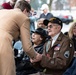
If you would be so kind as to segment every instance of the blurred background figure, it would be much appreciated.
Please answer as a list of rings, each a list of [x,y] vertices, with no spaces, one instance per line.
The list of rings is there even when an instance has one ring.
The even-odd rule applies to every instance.
[[[74,23],[73,24],[70,29],[68,33],[69,34],[69,38],[73,40],[74,44],[75,51],[76,51],[76,22]],[[76,54],[75,55],[76,57]],[[76,53],[76,52],[75,52],[75,53]]]
[[[1,5],[2,9],[13,9],[11,5],[8,3],[4,3]]]
[[[8,3],[8,5],[9,3],[11,7],[14,8],[15,5],[17,0],[9,0]]]
[[[40,18],[37,22],[37,28],[41,27],[42,28],[46,30],[47,30],[47,26],[44,25],[43,22],[45,19],[46,18]]]
[[[34,8],[31,8],[31,12],[30,10],[32,16],[33,14],[34,16],[38,13],[36,12],[35,12]]]
[[[41,13],[39,18],[44,18],[49,20],[49,19],[53,17],[52,13],[49,12],[49,8],[47,4],[43,4],[41,7],[42,12],[43,10],[42,15]]]
[[[27,1],[29,4],[30,2],[30,0],[24,0]]]
[[[68,34],[64,33],[73,41],[74,45],[74,49],[75,49],[74,53],[74,57],[70,66],[65,72],[63,75],[76,75],[76,22],[74,22],[67,33]]]
[[[38,18],[37,24],[37,28],[41,28],[45,30],[47,34],[48,34],[48,32],[47,27],[44,23],[45,18],[40,18],[39,20]],[[51,38],[49,35],[46,36],[48,36],[47,39],[47,40]]]
[[[30,15],[29,14],[30,22],[30,31],[32,35],[32,31],[36,30],[35,29],[35,22],[37,19],[37,14],[33,8],[31,8]]]

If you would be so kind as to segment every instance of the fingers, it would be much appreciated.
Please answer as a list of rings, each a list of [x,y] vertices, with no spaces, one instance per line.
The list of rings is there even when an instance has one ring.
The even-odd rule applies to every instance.
[[[37,55],[35,59],[30,59],[31,64],[32,63],[40,61],[42,58],[42,54],[37,53]]]

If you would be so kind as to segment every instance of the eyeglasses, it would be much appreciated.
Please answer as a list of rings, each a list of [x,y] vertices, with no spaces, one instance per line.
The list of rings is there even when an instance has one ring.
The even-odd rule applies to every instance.
[[[49,28],[53,28],[54,26],[58,26],[56,25],[50,25],[46,27]]]
[[[29,13],[30,13],[30,10],[29,9],[25,10]]]

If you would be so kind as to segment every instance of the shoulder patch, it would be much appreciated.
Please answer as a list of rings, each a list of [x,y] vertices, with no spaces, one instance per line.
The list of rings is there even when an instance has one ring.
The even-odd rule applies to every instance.
[[[69,58],[70,52],[69,51],[65,51],[64,56],[65,58]]]

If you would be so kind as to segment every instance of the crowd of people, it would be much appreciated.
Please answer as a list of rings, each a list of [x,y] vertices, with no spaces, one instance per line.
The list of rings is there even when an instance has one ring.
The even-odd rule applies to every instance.
[[[0,49],[0,75],[74,75],[76,74],[75,69],[76,71],[76,22],[73,23],[71,28],[70,28],[68,32],[64,33],[61,31],[63,27],[63,23],[59,18],[54,16],[49,12],[49,8],[47,4],[43,4],[41,8],[41,9],[43,12],[43,14],[42,12],[38,18],[37,14],[31,6],[30,4],[30,0],[11,0],[8,2],[3,3],[0,7],[0,42],[1,40]],[[35,20],[37,23],[37,29],[35,26]]]

